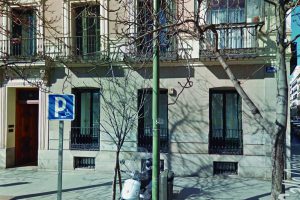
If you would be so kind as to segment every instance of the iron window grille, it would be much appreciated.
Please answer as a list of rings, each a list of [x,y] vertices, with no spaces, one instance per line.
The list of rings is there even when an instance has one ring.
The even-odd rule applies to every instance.
[[[95,167],[95,158],[93,157],[74,157],[74,169],[79,168],[90,169],[94,169]]]
[[[213,174],[216,175],[237,175],[238,173],[238,163],[236,162],[213,162]]]

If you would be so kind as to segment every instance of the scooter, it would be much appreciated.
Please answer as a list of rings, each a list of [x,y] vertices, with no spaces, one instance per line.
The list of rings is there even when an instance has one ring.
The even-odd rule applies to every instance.
[[[146,200],[150,200],[151,198],[151,186],[152,166],[152,161],[151,159],[147,159],[145,163],[145,166],[142,166],[142,168],[141,172],[137,171],[138,170],[133,171],[127,170],[128,171],[121,170],[121,172],[131,175],[129,176],[132,177],[124,181],[124,183],[123,188],[121,192],[121,196],[120,200],[137,200],[141,199]],[[121,163],[122,164],[128,169],[128,168],[125,164],[125,160],[122,160]]]

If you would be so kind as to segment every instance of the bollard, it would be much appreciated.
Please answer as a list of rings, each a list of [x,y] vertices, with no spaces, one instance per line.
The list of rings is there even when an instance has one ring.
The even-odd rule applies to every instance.
[[[160,174],[159,195],[159,199],[162,200],[172,200],[173,196],[173,186],[174,176],[174,172],[167,169]]]

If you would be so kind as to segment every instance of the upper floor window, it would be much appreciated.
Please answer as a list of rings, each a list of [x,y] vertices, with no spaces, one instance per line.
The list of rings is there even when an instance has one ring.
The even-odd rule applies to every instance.
[[[11,27],[10,48],[10,54],[13,56],[29,56],[33,55],[36,51],[36,16],[34,10],[31,8],[26,9],[22,8],[13,8],[11,11]]]
[[[211,0],[209,1],[208,10],[208,22],[213,24],[230,23],[236,23],[245,22],[245,0]]]
[[[95,56],[100,50],[100,6],[93,4],[85,4],[83,5],[73,5],[72,13],[73,19],[73,23],[72,32],[74,37],[75,49],[76,54],[84,57],[85,58],[89,58],[89,56]]]
[[[152,0],[138,0],[137,7],[137,32],[138,38],[137,45],[137,49],[139,52],[144,54],[151,53],[153,48],[153,33],[152,35],[153,27],[153,22],[154,16],[153,11]],[[174,7],[173,0],[161,0],[161,3],[159,13],[159,22],[160,26],[164,26],[171,22],[174,17]],[[159,31],[159,39],[160,43],[159,47],[162,54],[167,52],[174,51],[174,47],[175,43],[174,40],[174,36],[172,37],[171,33],[168,28],[164,28]]]

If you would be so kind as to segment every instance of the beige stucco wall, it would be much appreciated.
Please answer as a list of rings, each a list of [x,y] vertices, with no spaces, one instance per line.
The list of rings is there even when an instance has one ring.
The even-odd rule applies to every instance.
[[[7,148],[11,148],[15,147],[15,121],[16,105],[16,89],[14,88],[7,88],[7,127],[10,125],[12,125],[14,128],[10,128],[14,131],[13,132],[7,132],[7,145],[6,143]],[[8,131],[8,127],[7,130]]]
[[[230,161],[239,163],[239,176],[253,176],[266,178],[270,178],[270,154],[271,150],[270,141],[270,137],[258,126],[244,102],[242,104],[243,113],[242,117],[243,127],[243,155],[214,155],[208,154],[209,118],[209,89],[220,87],[232,87],[232,84],[219,65],[207,65],[204,63],[197,63],[188,70],[187,66],[165,66],[162,64],[160,73],[161,77],[160,88],[175,89],[179,94],[181,87],[177,82],[185,83],[186,79],[190,71],[190,78],[193,83],[193,87],[184,90],[174,105],[169,105],[168,110],[168,122],[170,138],[170,153],[160,155],[165,161],[165,166],[175,171],[177,175],[186,175],[199,174],[203,176],[211,175],[213,170],[213,161]],[[269,74],[265,72],[265,67],[272,64],[254,64],[259,61],[255,60],[249,61],[241,61],[230,65],[234,73],[240,81],[243,87],[253,101],[261,110],[263,115],[273,122],[275,110],[274,109],[276,95],[274,74]],[[59,65],[55,69],[52,75],[53,79],[50,90],[55,93],[61,93],[64,87],[63,93],[71,93],[71,88],[82,87],[100,87],[97,81],[107,79],[104,75],[97,76],[96,74],[104,74],[108,68],[79,67],[67,69]],[[96,157],[96,169],[107,170],[112,170],[115,147],[109,136],[102,131],[101,134],[100,151],[93,152],[83,151],[69,151],[70,122],[65,122],[64,142],[65,156],[66,161],[64,165],[66,169],[73,169],[73,162],[74,156]],[[41,151],[39,158],[40,167],[45,168],[56,168],[56,162],[52,162],[57,158],[58,138],[58,123],[54,121],[50,121],[49,126],[49,151]],[[149,79],[143,74],[151,74],[151,68],[144,68],[142,73],[138,70],[132,74],[135,83],[140,83],[135,85],[136,90],[131,90],[132,94],[137,96],[137,89],[151,86],[151,79]],[[135,126],[123,146],[123,151],[134,153],[137,148],[137,130]],[[104,102],[100,101],[101,108],[100,113],[101,122],[107,120],[103,111]],[[168,99],[169,103],[173,102],[177,96],[168,95]],[[100,88],[104,95],[107,89],[104,83]],[[63,73],[69,73],[69,78],[67,80]],[[128,104],[137,105],[136,100]]]
[[[15,133],[16,123],[15,119],[16,111],[16,88],[8,87],[7,90],[7,112],[6,118],[7,116],[7,122],[6,127],[7,125],[7,131],[6,136],[7,134],[6,149],[6,165],[4,166],[9,167],[14,166],[15,162]],[[9,127],[10,125],[14,127]],[[12,132],[10,131],[11,129],[12,131]]]

